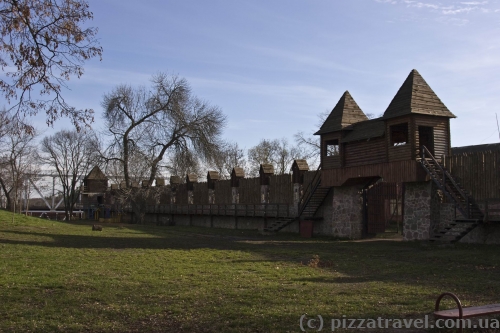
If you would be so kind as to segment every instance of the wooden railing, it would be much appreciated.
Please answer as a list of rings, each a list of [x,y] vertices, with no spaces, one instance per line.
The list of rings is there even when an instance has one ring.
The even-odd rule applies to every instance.
[[[164,205],[146,206],[146,213],[182,215],[206,215],[229,216],[252,217],[294,217],[293,206],[288,204],[202,204],[204,205],[198,204],[181,205],[172,204],[168,205]]]

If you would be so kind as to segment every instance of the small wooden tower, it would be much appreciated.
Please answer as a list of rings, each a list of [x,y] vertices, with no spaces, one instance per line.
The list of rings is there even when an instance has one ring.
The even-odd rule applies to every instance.
[[[261,163],[259,172],[260,178],[260,184],[263,185],[269,185],[269,177],[274,174],[274,168],[272,164],[262,164]]]
[[[435,156],[447,155],[451,154],[449,119],[456,117],[443,103],[415,68],[410,73],[387,108],[383,117],[385,121],[386,142],[388,149],[388,161],[415,159],[420,155],[420,149],[423,144]]]
[[[181,182],[181,178],[178,176],[171,176],[170,179],[170,184],[172,188],[176,188]]]
[[[108,179],[100,169],[98,166],[95,166],[83,180],[83,190],[81,198],[82,205],[84,209],[89,209],[95,207],[104,203],[104,198],[108,185]]]
[[[194,184],[198,183],[198,177],[197,175],[193,173],[190,173],[186,175],[186,182],[187,190],[189,191],[193,191],[194,189]]]
[[[215,183],[220,179],[219,174],[217,171],[208,171],[207,176],[207,183],[208,189],[216,190],[215,189]]]
[[[298,159],[300,160],[294,160],[292,167],[292,182],[295,184],[303,184],[304,180],[304,172],[309,171],[309,167],[307,161],[303,159]]]
[[[243,168],[239,167],[234,167],[231,173],[231,187],[239,187],[239,180],[243,178],[245,178],[245,173]]]
[[[95,166],[83,180],[84,189],[84,193],[96,193],[105,192],[108,186],[108,179],[98,166]]]
[[[366,116],[347,90],[346,90],[321,127],[314,135],[321,135],[321,161],[323,169],[338,168],[343,166],[342,159],[344,152],[340,144],[341,141],[346,134],[344,130],[353,124],[368,120],[367,116]]]

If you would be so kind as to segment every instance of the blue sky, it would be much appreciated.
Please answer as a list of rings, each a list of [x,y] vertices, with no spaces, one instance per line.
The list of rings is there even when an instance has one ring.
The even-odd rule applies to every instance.
[[[318,114],[332,109],[345,90],[349,91],[365,113],[382,114],[411,70],[416,68],[440,98],[457,117],[452,122],[452,146],[500,142],[494,113],[500,113],[500,1],[484,1],[336,0],[246,0],[175,1],[165,0],[134,1],[128,0],[88,0],[95,19],[90,24],[99,28],[98,36],[104,51],[102,61],[94,60],[86,63],[84,77],[69,81],[70,91],[65,94],[69,102],[80,108],[93,108],[96,112],[95,128],[101,128],[101,97],[119,84],[147,85],[151,75],[160,72],[172,73],[187,78],[197,96],[219,106],[228,117],[225,138],[249,149],[263,138],[272,139],[286,137],[291,139],[297,131],[313,132],[318,129]],[[58,121],[53,130],[68,126],[69,121]]]

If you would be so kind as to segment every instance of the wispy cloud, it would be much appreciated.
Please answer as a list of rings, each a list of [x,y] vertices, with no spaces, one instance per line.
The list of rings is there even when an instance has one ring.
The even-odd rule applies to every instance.
[[[482,13],[485,14],[496,13],[500,12],[500,9],[492,7],[496,7],[488,1],[456,1],[451,4],[447,4],[445,5],[437,1],[432,1],[402,0],[375,0],[375,2],[394,5],[398,4],[405,5],[409,8],[415,8],[423,10],[427,9],[441,16],[456,16],[465,15],[474,12]],[[439,19],[439,21],[462,25],[470,21],[466,19],[459,19],[453,20]]]
[[[440,9],[440,6],[435,4],[419,2],[410,0],[403,0],[403,3],[407,4],[408,7],[425,8],[436,9],[436,10]]]
[[[188,77],[188,80],[194,85],[220,89],[226,91],[233,91],[249,93],[260,95],[276,96],[282,98],[296,98],[296,96],[301,96],[307,98],[314,99],[318,98],[323,99],[329,98],[330,92],[323,88],[314,86],[289,84],[275,85],[266,84],[262,82],[247,82],[227,80],[221,80],[196,77]]]
[[[480,2],[476,1],[471,1],[473,2],[460,2],[460,4],[465,5],[470,5],[474,6],[479,5],[483,5],[488,4],[488,1],[484,1]]]
[[[344,72],[366,74],[366,71],[361,70],[330,59],[326,59],[319,55],[315,54],[313,55],[302,53],[295,51],[285,50],[277,48],[265,47],[254,45],[240,44],[239,46],[252,52],[260,54],[268,58],[272,57],[280,60],[280,61],[294,64],[294,68],[305,68],[306,65],[309,68],[314,67],[323,70],[336,70]]]

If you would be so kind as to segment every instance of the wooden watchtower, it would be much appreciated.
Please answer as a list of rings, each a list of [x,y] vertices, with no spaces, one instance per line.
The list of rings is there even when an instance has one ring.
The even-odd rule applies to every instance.
[[[426,146],[433,155],[439,157],[450,154],[450,130],[449,119],[455,117],[448,109],[416,70],[412,70],[381,117],[369,120],[347,90],[346,91],[316,134],[321,136],[322,186],[341,186],[346,184],[361,183],[378,178],[391,182],[426,181],[426,172],[418,164],[422,145]]]
[[[81,202],[84,209],[88,209],[94,207],[104,204],[104,199],[105,193],[108,187],[108,179],[98,166],[95,166],[83,180],[82,192],[81,198]]]

